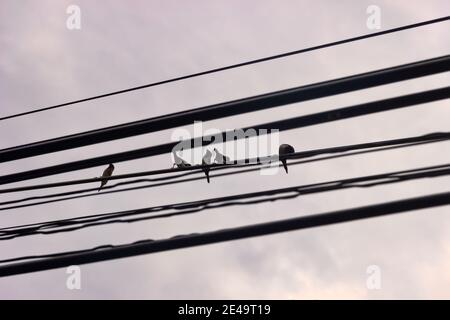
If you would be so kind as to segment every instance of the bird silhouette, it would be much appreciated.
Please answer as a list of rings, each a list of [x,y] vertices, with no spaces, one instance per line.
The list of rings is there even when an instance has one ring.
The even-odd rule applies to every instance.
[[[202,159],[202,164],[203,166],[211,164],[211,161],[212,155],[211,151],[207,150],[206,150],[205,154]],[[208,167],[204,167],[202,170],[204,171],[207,179],[207,182],[210,183],[210,179],[209,174],[210,168]]]
[[[230,158],[227,156],[222,154],[215,148],[214,147],[215,157],[214,162],[220,164],[225,164],[230,162]]]
[[[191,164],[190,164],[184,160],[179,156],[177,155],[175,151],[172,152],[174,157],[175,162],[172,167],[172,168],[176,166],[179,168],[182,168],[191,166]]]
[[[288,144],[281,144],[279,147],[279,153],[280,161],[281,161],[286,172],[287,173],[288,173],[287,160],[284,156],[288,154],[295,153],[295,151],[294,147]]]
[[[101,180],[101,184],[99,190],[98,188],[98,193],[102,188],[103,186],[107,184],[108,180],[107,178],[111,177],[114,170],[114,166],[113,164],[109,164],[109,165],[103,172],[102,176],[99,178],[105,178]]]

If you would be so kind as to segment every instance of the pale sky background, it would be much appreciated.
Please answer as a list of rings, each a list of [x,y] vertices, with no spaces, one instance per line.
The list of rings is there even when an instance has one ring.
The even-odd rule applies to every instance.
[[[0,0],[0,116],[7,115],[178,76],[372,32],[366,28],[366,7],[372,3],[381,7],[382,30],[450,15],[449,0],[411,1],[187,1],[48,1]],[[89,299],[164,299],[248,299],[343,299],[450,298],[450,207],[446,206],[386,217],[168,252],[92,264],[82,266],[82,290],[67,290],[65,268],[0,279],[0,298]],[[444,55],[450,52],[450,22],[445,22],[269,62],[0,122],[0,148],[8,147],[297,86]],[[209,186],[204,180],[143,190],[106,195],[0,212],[0,227],[263,190],[442,164],[449,161],[450,143],[446,142],[290,167],[290,175],[262,176],[256,172],[213,179]],[[122,244],[149,238],[155,239],[347,208],[446,191],[450,188],[450,177],[440,177],[359,190],[354,189],[304,196],[293,200],[249,206],[218,209],[181,217],[128,224],[118,224],[53,235],[26,237],[0,242],[1,259],[19,256],[89,248],[104,244]],[[448,99],[389,112],[283,132],[280,139],[295,146],[297,151],[418,135],[449,130],[450,111]],[[450,78],[446,73],[204,123],[205,128],[229,129],[447,86]],[[1,175],[170,141],[172,130],[159,132],[72,150],[0,164]],[[171,167],[170,155],[149,158],[116,164],[116,174]],[[100,176],[104,166],[7,186]],[[81,7],[81,30],[68,30],[66,9],[71,3]],[[368,290],[366,269],[370,264],[381,267],[381,290]],[[1,201],[50,191],[45,190],[18,194],[1,195]],[[77,186],[57,190],[75,190]]]

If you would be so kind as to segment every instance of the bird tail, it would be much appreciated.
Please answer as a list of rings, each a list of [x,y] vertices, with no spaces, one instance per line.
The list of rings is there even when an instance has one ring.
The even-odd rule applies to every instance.
[[[287,174],[288,172],[287,160],[285,158],[283,161],[282,159],[283,166],[286,172]]]
[[[106,183],[104,180],[101,182],[100,188],[99,186],[98,193]]]
[[[210,169],[205,169],[204,171],[206,176],[207,182],[208,183],[210,183],[209,170]]]

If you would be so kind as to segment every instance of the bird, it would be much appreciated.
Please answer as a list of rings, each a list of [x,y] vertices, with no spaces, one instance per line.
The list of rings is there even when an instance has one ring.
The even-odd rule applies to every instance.
[[[113,164],[109,164],[107,168],[104,170],[102,176],[99,178],[105,178],[101,180],[101,184],[99,190],[98,188],[98,193],[102,188],[103,186],[107,184],[108,180],[107,178],[111,177],[114,170],[114,166]]]
[[[230,162],[230,158],[227,156],[222,154],[215,148],[214,147],[215,157],[214,162],[220,164],[225,164]]]
[[[212,155],[211,151],[207,150],[206,150],[205,154],[202,159],[202,164],[203,166],[211,164],[211,161]],[[210,179],[209,174],[210,168],[208,167],[204,167],[203,170],[205,173],[207,180],[208,183],[210,183]]]
[[[287,160],[284,156],[288,154],[295,153],[295,151],[294,147],[288,144],[281,144],[279,147],[279,156],[284,168],[286,172],[287,173],[288,173]]]
[[[189,167],[192,165],[190,164],[184,160],[179,156],[177,155],[175,151],[172,152],[174,157],[175,162],[172,167],[172,168],[176,166],[179,168]]]

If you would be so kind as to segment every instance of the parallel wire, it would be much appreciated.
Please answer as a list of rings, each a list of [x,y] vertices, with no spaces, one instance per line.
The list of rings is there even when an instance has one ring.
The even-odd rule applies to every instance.
[[[103,192],[104,193],[97,193],[97,192],[85,195],[66,197],[50,200],[31,203],[0,208],[0,211],[4,211],[9,210],[27,207],[31,207],[46,204],[77,199],[81,198],[98,196],[103,195],[144,189],[180,183],[202,180],[205,179],[203,175],[200,177],[196,177],[153,184],[122,189]],[[313,162],[328,160],[344,157],[364,154],[374,152],[390,150],[398,148],[414,146],[430,142],[420,142],[420,143],[398,146],[393,146],[371,150],[367,150],[349,153],[350,154],[341,154],[306,160],[301,160],[290,163],[289,166]],[[251,172],[261,170],[261,168],[251,168],[242,170],[210,175],[211,178],[221,177],[231,175]],[[55,196],[64,196],[72,194],[78,194],[77,190],[72,192],[62,193]],[[34,198],[40,199],[51,198],[55,195],[47,195],[43,196],[38,196]],[[92,189],[79,190],[79,193],[82,193],[90,191],[96,191],[97,187]],[[439,141],[431,141],[435,143]],[[113,185],[108,188],[114,187]],[[197,173],[196,171],[191,173]],[[22,203],[22,200],[18,201]]]
[[[182,173],[154,179],[142,179],[120,183],[112,186],[105,186],[104,190],[110,189],[118,186],[132,183],[151,182],[170,180],[186,176],[190,174],[202,173],[204,169],[208,168],[212,171],[227,169],[232,169],[258,165],[272,164],[273,161],[280,161],[279,155],[270,155],[264,157],[250,158],[237,160],[230,164],[223,164],[197,165],[183,168],[163,169],[125,174],[113,176],[107,179],[111,181],[137,177],[184,171],[189,171],[186,173]],[[434,133],[404,138],[377,141],[373,142],[332,147],[303,151],[285,155],[280,158],[285,159],[302,159],[325,154],[340,153],[364,149],[378,148],[387,146],[402,147],[406,147],[424,144],[428,143],[443,142],[450,139],[450,132],[436,132]],[[34,185],[10,188],[0,189],[0,194],[10,193],[58,187],[97,182],[101,182],[103,178],[92,178],[90,179],[81,179]],[[99,188],[92,188],[82,191],[97,191]],[[0,203],[0,205],[5,204],[9,203]]]
[[[336,211],[262,223],[201,233],[196,233],[158,240],[148,239],[122,245],[103,245],[95,248],[73,251],[13,258],[0,261],[0,277],[53,269],[73,265],[78,265],[129,257],[140,255],[192,247],[247,238],[334,224],[394,214],[415,210],[438,207],[450,204],[450,192],[446,192],[384,203]]]
[[[444,99],[450,98],[450,86],[395,97],[327,111],[255,125],[245,128],[226,131],[220,133],[184,140],[177,142],[173,142],[127,151],[61,164],[0,176],[0,184],[5,184],[64,173],[98,166],[105,164],[133,160],[148,157],[160,155],[171,152],[178,147],[183,146],[184,149],[196,147],[204,147],[209,145],[231,140],[246,139],[263,135],[270,134],[274,128],[279,131],[295,129],[331,122],[363,116],[380,112],[384,112]],[[450,67],[450,55],[449,57],[448,69]]]
[[[326,192],[351,188],[368,188],[376,186],[413,180],[418,179],[444,176],[450,174],[450,164],[446,164],[400,171],[354,178],[331,181],[278,189],[207,199],[150,207],[73,218],[4,228],[0,228],[0,240],[7,240],[19,237],[41,234],[43,235],[74,231],[90,227],[118,223],[129,223],[170,217],[200,212],[206,210],[239,205],[250,205],[281,200],[293,199],[303,195]],[[162,214],[140,217],[144,214],[167,211],[176,210],[171,212]]]
[[[199,234],[183,235],[161,240],[142,240],[128,245],[105,245],[90,249],[0,260],[0,263],[27,261],[20,263],[0,266],[0,276],[52,269],[58,266],[67,265],[69,260],[76,261],[80,264],[113,259],[147,253],[157,252],[238,239],[342,222],[395,213],[450,204],[450,193],[442,193],[387,203],[309,216],[283,220]],[[150,219],[165,218],[178,215],[199,212],[204,210],[236,205],[246,205],[295,198],[303,194],[321,192],[349,188],[364,188],[421,178],[435,177],[450,174],[450,164],[378,175],[355,178],[260,192],[154,207],[54,221],[37,224],[5,228],[0,229],[0,241],[35,234],[48,234],[71,231],[111,223],[128,223]],[[447,20],[450,16],[412,25],[388,30],[374,34],[357,37],[319,46],[256,60],[150,84],[43,108],[0,118],[4,120],[122,93],[220,71],[265,61],[348,42]],[[141,179],[140,182],[170,180],[202,171],[193,171],[174,176],[151,179]],[[158,212],[166,210],[179,210],[170,213],[127,219],[116,219],[151,212]],[[238,200],[259,197],[263,196],[267,198],[245,201]],[[112,188],[122,184],[139,182],[136,180],[115,184]],[[273,197],[278,194],[291,192],[295,194]],[[212,171],[232,166],[217,167],[211,166]],[[285,158],[294,159],[299,154],[292,154]],[[430,140],[429,142],[442,141],[446,139]],[[428,143],[424,141],[410,144]],[[202,170],[205,166],[199,166]]]
[[[39,108],[37,109],[15,114],[0,117],[0,121],[19,117],[45,111],[59,108],[80,103],[111,96],[152,87],[178,81],[228,70],[245,66],[256,64],[299,54],[330,47],[379,36],[424,26],[438,23],[446,21],[450,19],[450,16],[445,16],[439,18],[403,26],[382,31],[332,42],[289,52],[257,59],[244,62],[223,67],[208,70],[183,76],[173,78],[117,91],[68,102],[51,106]]]

